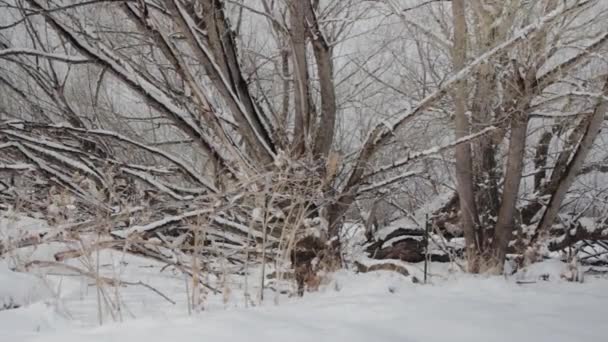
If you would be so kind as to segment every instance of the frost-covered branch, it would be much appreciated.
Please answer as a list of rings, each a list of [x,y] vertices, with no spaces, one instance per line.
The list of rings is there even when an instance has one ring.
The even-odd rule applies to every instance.
[[[422,151],[409,154],[405,157],[395,161],[388,165],[381,166],[365,176],[365,178],[373,176],[408,164],[414,161],[451,149],[460,144],[468,143],[489,133],[497,129],[495,126],[491,126],[483,129],[483,130],[446,144],[430,148]]]
[[[43,12],[47,21],[56,32],[67,40],[84,55],[111,72],[126,85],[144,98],[150,104],[161,112],[166,114],[172,120],[201,147],[210,155],[214,149],[211,139],[205,134],[201,128],[185,110],[175,103],[174,99],[156,84],[142,75],[132,66],[130,62],[113,52],[111,48],[99,41],[95,44],[91,44],[86,36],[79,34],[63,23],[59,17],[49,12]],[[44,11],[47,9],[35,0],[26,0],[35,9]]]
[[[584,219],[577,222],[574,228],[567,229],[563,235],[552,239],[548,242],[548,247],[550,251],[559,251],[571,246],[580,241],[585,240],[608,240],[608,226],[604,224],[591,221],[587,219]]]
[[[389,185],[402,181],[408,178],[423,174],[423,171],[409,171],[400,174],[396,176],[388,178],[384,180],[371,184],[367,186],[363,186],[358,189],[358,194],[361,194],[367,192],[373,191],[379,189],[385,188]]]
[[[217,190],[211,181],[202,176],[201,173],[195,170],[184,161],[174,155],[155,147],[150,146],[132,139],[116,132],[106,130],[77,128],[62,124],[53,124],[47,125],[20,121],[8,122],[7,126],[13,129],[19,129],[23,126],[46,130],[51,130],[57,132],[66,131],[83,135],[91,135],[113,139],[130,145],[158,156],[170,162],[176,166],[192,179],[213,192],[217,192]],[[5,132],[28,141],[32,141],[34,139],[18,133],[9,131]],[[52,147],[57,147],[68,148],[63,145],[49,145]],[[83,152],[72,148],[68,152]],[[0,131],[2,130],[0,125]]]
[[[360,150],[360,154],[352,173],[346,186],[346,190],[358,183],[368,162],[382,143],[386,141],[395,130],[406,124],[419,114],[423,112],[445,95],[454,85],[470,76],[480,65],[487,63],[490,59],[521,42],[531,37],[537,32],[553,22],[565,13],[589,3],[589,1],[584,1],[576,4],[574,7],[567,7],[563,4],[543,17],[535,23],[529,25],[515,32],[512,38],[505,41],[490,49],[473,60],[466,66],[452,76],[440,86],[440,88],[422,100],[410,110],[397,116],[388,122],[384,122],[377,125],[368,135]]]
[[[79,64],[92,62],[88,59],[76,56],[67,55],[63,54],[49,53],[42,51],[32,49],[20,48],[11,48],[7,49],[0,50],[0,57],[7,56],[18,55],[16,56],[24,55],[31,56],[40,57],[52,60],[74,64]]]

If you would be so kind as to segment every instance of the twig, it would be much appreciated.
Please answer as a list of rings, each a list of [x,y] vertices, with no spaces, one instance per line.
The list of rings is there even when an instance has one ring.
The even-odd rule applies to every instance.
[[[47,267],[61,267],[66,269],[77,273],[80,275],[94,279],[97,281],[105,283],[106,285],[115,286],[121,286],[125,285],[136,286],[142,286],[147,288],[156,293],[175,306],[176,302],[169,298],[169,297],[150,285],[145,283],[141,281],[135,282],[124,281],[119,279],[114,279],[97,275],[87,271],[81,269],[74,266],[64,264],[59,262],[34,260],[30,262],[25,265],[26,269],[32,266]]]

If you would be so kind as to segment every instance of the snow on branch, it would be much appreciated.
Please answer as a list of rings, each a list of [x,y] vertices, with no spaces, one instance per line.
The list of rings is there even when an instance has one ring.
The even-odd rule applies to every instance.
[[[226,2],[232,5],[237,6],[250,12],[265,18],[271,22],[273,26],[281,30],[282,32],[287,33],[289,32],[289,29],[278,20],[274,16],[269,13],[259,10],[258,10],[251,6],[249,6],[244,3],[240,1],[232,0],[226,0]]]
[[[550,251],[558,251],[573,245],[578,242],[584,240],[608,240],[608,226],[602,225],[602,223],[592,222],[594,221],[584,218],[579,219],[574,228],[569,229],[568,228],[564,234],[549,241],[548,247]]]
[[[55,125],[36,125],[37,128],[45,129],[66,130],[74,133],[90,135],[94,135],[116,139],[117,140],[134,146],[159,156],[175,165],[191,178],[216,194],[217,190],[210,180],[208,181],[192,168],[183,161],[174,155],[168,153],[158,148],[147,145],[136,141],[118,133],[111,131],[96,129],[88,129],[78,128],[62,124]],[[22,125],[28,125],[29,123],[20,121],[8,123],[8,126],[17,128]]]
[[[19,56],[24,55],[31,56],[40,57],[52,60],[64,62],[72,64],[88,63],[92,61],[81,57],[62,54],[50,53],[33,49],[21,48],[11,48],[7,49],[0,50],[0,57],[16,55]]]
[[[31,164],[21,163],[17,163],[19,164],[0,164],[0,171],[10,170],[15,171],[24,171],[31,170],[35,169],[35,166]]]
[[[216,215],[212,216],[213,221],[218,223],[235,229],[239,231],[244,234],[250,234],[254,237],[259,239],[263,239],[263,234],[260,232],[240,223],[232,221]],[[270,241],[277,241],[277,239],[269,235],[266,237]]]
[[[150,80],[139,73],[128,61],[114,53],[109,47],[98,41],[95,45],[90,44],[86,37],[75,32],[70,28],[64,24],[54,15],[41,5],[35,0],[26,0],[30,5],[36,9],[42,10],[47,21],[55,31],[66,39],[77,49],[82,53],[106,68],[114,75],[123,82],[131,89],[140,95],[153,106],[162,112],[166,113],[170,119],[174,121],[180,128],[206,150],[211,149],[211,140],[203,131],[199,125],[195,123],[191,115],[178,105],[174,103],[174,99]]]
[[[480,131],[461,138],[447,144],[442,145],[433,147],[422,151],[409,154],[404,158],[398,160],[388,165],[383,166],[375,170],[371,173],[364,177],[368,177],[400,167],[405,165],[411,162],[439,153],[463,143],[468,143],[497,129],[498,128],[494,126],[490,126]]]
[[[421,112],[437,100],[445,95],[449,89],[457,83],[468,77],[476,68],[485,63],[493,57],[524,40],[529,39],[531,35],[547,26],[561,15],[574,9],[589,3],[589,1],[584,1],[572,7],[567,7],[562,4],[535,23],[527,26],[516,32],[513,37],[482,54],[475,59],[466,67],[460,70],[442,84],[441,88],[421,101],[418,105],[402,115],[395,118],[388,123],[388,128],[392,133],[396,129],[409,118]],[[390,132],[386,132],[382,137],[387,136]]]
[[[353,171],[346,186],[346,190],[358,183],[363,174],[365,167],[380,145],[388,139],[396,129],[409,122],[419,114],[423,112],[433,104],[447,94],[448,90],[458,83],[471,75],[478,67],[497,55],[521,42],[529,38],[537,32],[542,30],[557,19],[562,15],[573,10],[589,4],[592,0],[586,0],[567,7],[563,2],[554,10],[550,12],[535,23],[526,26],[514,33],[513,37],[498,45],[477,57],[465,67],[461,69],[441,85],[441,87],[433,93],[429,95],[408,111],[398,116],[387,122],[380,123],[371,130],[361,148]]]
[[[130,236],[138,234],[149,234],[154,233],[172,224],[178,223],[190,218],[194,218],[200,216],[205,216],[210,214],[217,208],[206,208],[197,210],[189,211],[180,215],[176,215],[168,216],[162,219],[143,225],[134,226],[124,230],[115,230],[111,232],[113,236],[126,239]],[[242,244],[242,238],[249,235],[258,239],[262,239],[264,234],[247,226],[216,215],[209,216],[213,222],[225,227],[232,228],[233,232],[222,229],[215,228],[208,231],[208,234],[224,239]],[[268,241],[274,242],[278,240],[274,237],[269,235],[267,237]]]
[[[379,182],[377,182],[368,186],[363,187],[359,188],[358,192],[359,194],[372,191],[398,182],[406,178],[415,177],[413,176],[419,175],[424,173],[424,171],[409,171],[396,176],[392,177]]]
[[[140,225],[134,226],[124,230],[116,230],[111,232],[111,234],[117,237],[122,238],[127,238],[134,234],[148,233],[152,233],[168,225],[175,223],[180,222],[186,219],[203,215],[206,215],[212,212],[215,208],[209,208],[205,209],[202,209],[191,211],[178,215],[168,216],[160,220],[155,221],[145,225]]]
[[[61,151],[75,153],[82,153],[82,151],[59,143],[53,142],[48,140],[43,137],[36,137],[36,138],[21,134],[15,131],[11,130],[1,130],[5,133],[18,139],[26,141],[31,143],[40,145],[45,146],[50,149],[60,150]],[[15,123],[11,123],[10,126],[15,127],[18,125]]]
[[[82,162],[65,156],[55,150],[81,155],[83,151],[48,140],[41,137],[35,138],[21,134],[12,130],[7,130],[1,129],[2,132],[19,140],[22,140],[19,145],[21,149],[26,148],[36,152],[41,155],[44,155],[48,158],[54,159],[64,166],[70,167],[95,178],[99,185],[106,186],[105,181],[101,175]],[[9,127],[15,127],[16,123],[10,123]]]
[[[608,43],[608,31],[598,37],[594,42],[589,45],[576,55],[557,65],[537,78],[534,86],[537,90],[541,90],[554,83],[558,76],[565,74],[575,66],[579,64],[582,60]]]
[[[577,91],[573,91],[565,94],[565,96],[572,95],[570,96],[575,96],[589,98],[606,101],[608,101],[608,96],[605,95],[601,93],[596,93]]]
[[[129,168],[121,168],[122,171],[126,173],[136,177],[153,186],[162,192],[167,194],[173,198],[177,200],[192,200],[193,198],[191,195],[187,196],[183,196],[179,195],[165,185],[155,179],[150,175],[146,173],[128,169]]]
[[[20,151],[24,156],[35,164],[37,168],[48,174],[50,179],[74,191],[85,201],[99,208],[102,208],[111,212],[111,209],[89,193],[81,188],[79,185],[74,182],[72,178],[47,164],[43,159],[37,157],[21,144],[16,142],[10,142],[2,145],[0,145],[0,148],[7,147],[13,147]]]
[[[74,169],[78,170],[95,178],[101,184],[105,187],[106,186],[105,181],[101,176],[83,163],[79,161],[69,158],[61,154],[51,150],[43,148],[33,144],[24,142],[21,146],[37,152],[46,156],[54,159],[58,161],[65,166],[68,166]]]

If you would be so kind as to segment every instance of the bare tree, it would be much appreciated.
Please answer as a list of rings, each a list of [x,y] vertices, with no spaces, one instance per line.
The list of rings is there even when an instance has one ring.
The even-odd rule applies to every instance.
[[[603,51],[608,35],[600,20],[607,14],[597,1],[472,1],[431,2],[408,9],[399,8],[396,2],[263,0],[253,3],[225,0],[59,1],[19,0],[0,2],[7,11],[0,26],[0,82],[16,101],[4,110],[0,124],[0,170],[33,181],[42,175],[48,188],[34,195],[44,197],[60,188],[77,198],[82,223],[101,213],[109,218],[141,205],[155,208],[153,218],[142,217],[137,226],[117,227],[114,238],[125,238],[129,232],[164,238],[168,229],[202,214],[225,243],[246,246],[253,240],[266,246],[269,238],[290,251],[294,243],[281,244],[282,239],[304,229],[313,220],[328,230],[332,258],[339,259],[339,239],[344,218],[356,203],[382,194],[429,170],[428,158],[454,150],[458,206],[472,272],[490,269],[500,273],[516,227],[536,223],[533,219],[544,207],[540,199],[550,195],[550,203],[529,243],[552,225],[575,176],[580,174],[605,114],[605,91],[590,76],[578,81],[578,74],[592,66],[606,73],[597,53]],[[543,180],[553,142],[573,121],[565,120],[559,133],[544,132],[533,160],[527,158],[535,115],[557,104],[574,113],[578,126],[569,136],[573,149],[561,148],[550,181]],[[406,26],[417,63],[408,55],[406,61],[382,49],[348,59],[340,55],[350,39],[382,31],[382,20],[397,18],[390,28]],[[446,132],[443,120],[451,120],[449,137],[427,137],[415,146],[419,151],[398,147],[421,123],[432,122],[434,133]],[[527,207],[520,205],[525,170],[533,162],[535,166],[537,200]],[[407,16],[426,9],[437,24],[425,29]],[[377,71],[404,69],[409,78],[404,90],[392,84],[395,76]],[[367,61],[388,56],[393,65],[370,68]],[[376,95],[378,113],[362,105]],[[14,202],[24,194],[13,188],[8,196]],[[358,108],[363,120],[349,123]],[[446,172],[432,183],[447,183]],[[355,105],[354,97],[367,96]],[[137,194],[127,199],[119,193]]]
[[[455,136],[462,136],[491,125],[498,127],[497,132],[472,142],[473,147],[462,145],[456,148],[456,170],[462,227],[466,241],[469,270],[476,272],[488,270],[500,273],[514,233],[520,225],[537,225],[536,235],[552,226],[564,198],[584,160],[566,158],[553,169],[554,175],[564,172],[571,176],[554,179],[554,190],[549,193],[550,202],[539,223],[532,222],[530,216],[522,218],[520,212],[520,198],[526,162],[526,149],[530,144],[530,124],[534,122],[533,114],[543,106],[536,103],[548,93],[561,92],[571,77],[577,77],[582,67],[594,62],[593,54],[605,47],[607,29],[594,20],[584,23],[579,20],[590,17],[596,19],[606,14],[598,8],[599,3],[592,1],[574,1],[570,3],[561,3],[554,1],[514,2],[453,1],[451,5],[453,25],[453,66],[456,71],[463,69],[467,51],[482,53],[505,41],[521,38],[519,28],[530,23],[530,13],[543,17],[558,12],[564,13],[555,19],[543,21],[533,34],[525,34],[525,39],[481,63],[468,82],[456,87],[454,92]],[[579,124],[586,134],[573,139],[577,145],[590,147],[596,136],[605,114],[603,101],[600,97],[592,114],[586,114],[585,109],[579,107],[580,115],[589,116]],[[583,34],[581,26],[590,28],[593,36],[573,58],[562,58],[562,50],[578,34]],[[547,141],[543,141],[537,151],[537,159],[547,161]],[[596,82],[589,82],[587,92],[598,86]],[[589,130],[589,121],[595,118],[594,129]],[[579,157],[586,155],[583,148]],[[527,17],[522,16],[522,11],[526,11]],[[501,158],[507,159],[503,165]]]

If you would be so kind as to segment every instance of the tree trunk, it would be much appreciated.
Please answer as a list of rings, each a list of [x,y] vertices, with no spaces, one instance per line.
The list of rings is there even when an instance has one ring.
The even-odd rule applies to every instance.
[[[514,114],[511,125],[511,131],[502,199],[494,232],[490,269],[494,274],[502,274],[508,246],[513,234],[514,226],[514,218],[516,214],[516,208],[524,163],[524,158],[528,121],[522,112]]]
[[[469,262],[469,270],[474,273],[479,271],[478,257],[479,259],[478,242],[476,237],[477,219],[477,213],[474,194],[472,160],[471,147],[469,143],[463,143],[455,147],[457,191],[459,192],[461,215],[461,222],[465,237],[466,249],[467,258]],[[467,40],[466,36],[467,32],[465,12],[465,4],[464,0],[453,0],[452,7],[454,26],[454,45],[452,53],[453,65],[456,72],[462,69],[465,65]],[[456,84],[453,96],[455,104],[455,131],[456,139],[460,139],[470,134],[469,122],[466,113],[466,85],[464,81],[460,81]]]
[[[546,210],[539,224],[535,233],[535,240],[547,231],[553,224],[556,218],[562,203],[568,192],[592,147],[596,138],[600,132],[604,118],[608,110],[608,102],[606,98],[608,95],[608,77],[607,77],[602,91],[603,97],[600,97],[592,115],[585,120],[586,128],[571,161],[568,165],[558,183],[557,187],[553,193]]]
[[[307,56],[306,9],[306,1],[292,0],[290,4],[291,36],[293,51],[293,55],[295,87],[294,97],[295,107],[293,153],[302,154],[306,149],[309,142],[310,125],[311,111],[313,110],[310,95],[310,88]]]

